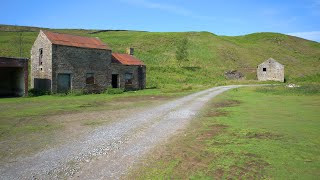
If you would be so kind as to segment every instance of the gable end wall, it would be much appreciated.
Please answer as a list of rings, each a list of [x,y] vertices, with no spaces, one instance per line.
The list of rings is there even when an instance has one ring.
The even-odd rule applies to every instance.
[[[41,30],[33,45],[31,51],[31,85],[32,88],[51,91],[52,73],[52,44],[42,31]],[[41,66],[39,63],[39,49],[42,48],[43,50],[42,62],[43,62]]]
[[[265,62],[259,65],[257,69],[257,77],[259,81],[266,81],[270,80],[273,81],[277,81],[284,82],[284,66],[281,64],[277,62],[273,61],[265,61]],[[263,71],[263,68],[266,68],[266,71]]]

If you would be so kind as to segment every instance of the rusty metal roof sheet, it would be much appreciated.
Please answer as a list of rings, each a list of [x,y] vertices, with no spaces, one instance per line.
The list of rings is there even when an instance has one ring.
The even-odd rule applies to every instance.
[[[51,42],[53,44],[68,46],[78,47],[96,49],[102,49],[111,50],[110,48],[99,39],[98,38],[90,37],[79,36],[67,34],[63,34],[52,32],[47,31],[43,31],[43,32]]]
[[[136,58],[135,57],[128,54],[122,54],[116,53],[112,53],[112,63],[120,63],[124,65],[145,65],[142,61]]]

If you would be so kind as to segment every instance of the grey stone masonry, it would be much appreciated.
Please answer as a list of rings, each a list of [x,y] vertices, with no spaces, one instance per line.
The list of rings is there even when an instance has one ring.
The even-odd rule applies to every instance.
[[[119,82],[118,87],[123,88],[129,90],[145,89],[146,85],[146,66],[144,65],[126,65],[115,63],[111,63],[112,70],[112,74],[118,74],[119,77],[118,84]],[[126,77],[124,76],[129,73],[133,75],[132,84],[126,84]]]
[[[52,91],[55,93],[57,90],[57,78],[58,74],[71,74],[71,89],[75,90],[96,91],[101,91],[110,86],[110,79],[111,75],[110,71],[111,55],[111,50],[91,49],[82,48],[65,46],[53,45],[52,48],[53,55],[52,58]],[[94,84],[90,85],[86,84],[86,73],[94,73]]]
[[[271,58],[269,58],[269,59],[257,66],[257,77],[259,81],[269,81],[267,80],[276,81],[284,82],[284,65],[281,64],[275,60]]]
[[[41,30],[33,45],[31,51],[31,87],[37,89],[46,90],[51,91],[52,69],[52,45],[50,41],[42,31]],[[41,58],[42,64],[40,61],[40,49],[42,49],[42,60]]]

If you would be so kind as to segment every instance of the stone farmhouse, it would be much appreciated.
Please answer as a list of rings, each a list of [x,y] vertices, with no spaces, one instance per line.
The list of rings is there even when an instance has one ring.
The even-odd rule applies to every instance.
[[[31,86],[38,90],[49,91],[53,93],[64,93],[73,90],[82,90],[86,92],[100,92],[108,88],[114,88],[141,89],[145,88],[146,67],[143,62],[132,56],[134,55],[112,53],[112,50],[98,38],[86,37],[50,32],[41,30],[32,47],[31,52]]]
[[[259,65],[258,64],[257,71],[257,77],[259,81],[269,81],[267,80],[276,81],[284,82],[284,65],[281,64],[272,58],[270,58]]]

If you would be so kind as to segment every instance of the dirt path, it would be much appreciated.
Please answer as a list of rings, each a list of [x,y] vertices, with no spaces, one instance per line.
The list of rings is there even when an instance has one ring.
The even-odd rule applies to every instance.
[[[164,143],[167,139],[178,131],[184,129],[188,123],[207,102],[215,96],[225,91],[240,86],[223,86],[213,88],[186,96],[156,107],[147,108],[134,114],[129,117],[97,129],[85,136],[80,138],[76,141],[64,145],[59,147],[43,151],[31,157],[17,159],[17,160],[0,167],[1,179],[59,179],[63,178],[72,179],[118,179],[125,175],[128,169],[134,165],[136,161],[150,150],[160,143]]]

